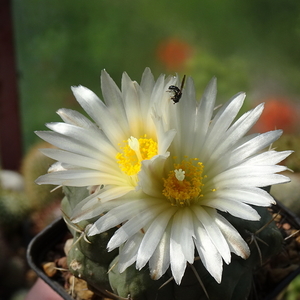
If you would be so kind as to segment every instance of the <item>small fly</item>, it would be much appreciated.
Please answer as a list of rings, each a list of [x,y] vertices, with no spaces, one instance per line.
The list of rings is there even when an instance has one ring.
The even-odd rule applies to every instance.
[[[180,88],[174,85],[169,86],[168,92],[172,92],[173,93],[173,97],[172,95],[171,99],[171,101],[172,99],[174,104],[179,102],[180,98],[181,100],[183,86],[184,86],[186,75],[184,75],[182,80]]]

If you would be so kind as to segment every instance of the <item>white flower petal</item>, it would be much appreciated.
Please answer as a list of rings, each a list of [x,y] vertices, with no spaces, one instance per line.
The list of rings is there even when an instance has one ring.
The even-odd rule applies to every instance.
[[[104,162],[95,158],[87,157],[75,153],[57,149],[49,148],[45,148],[47,149],[40,149],[41,152],[45,155],[55,160],[64,162],[65,163],[76,166],[84,168],[88,168],[96,170],[101,170],[102,172],[106,172],[113,173],[116,175],[120,176],[121,171],[120,168],[115,168],[118,167],[116,163],[112,164],[109,164],[110,160],[104,160]]]
[[[59,162],[57,162],[53,164],[49,167],[48,172],[49,173],[56,172],[65,171],[66,169],[63,163]]]
[[[149,263],[151,278],[155,280],[159,279],[167,270],[169,268],[170,262],[170,236],[171,228],[170,223],[169,225],[166,229],[159,243],[149,261]]]
[[[102,203],[106,203],[108,201],[118,199],[122,199],[120,198],[124,195],[127,195],[127,197],[130,197],[130,195],[133,195],[128,193],[134,191],[134,187],[133,186],[125,185],[121,185],[117,186],[105,186],[105,189],[100,193]]]
[[[230,160],[231,165],[233,165],[241,162],[252,155],[257,153],[270,145],[274,142],[281,136],[282,132],[282,130],[275,130],[258,135],[254,135],[253,139],[248,140],[244,143],[232,151],[231,156],[233,161],[231,162]]]
[[[131,189],[127,185],[123,186],[111,187],[109,188],[105,187],[98,190],[85,199],[78,203],[73,210],[72,219],[75,223],[79,222],[83,220],[90,219],[100,215],[104,212],[120,206],[125,202],[126,205],[126,201],[121,197],[126,194],[130,195]],[[100,228],[98,233],[100,233]]]
[[[286,151],[278,152],[270,150],[259,154],[246,160],[246,161],[240,164],[240,166],[249,165],[270,166],[278,163],[282,161],[289,156],[289,155],[293,153],[293,151]]]
[[[110,240],[108,244],[108,246],[109,252],[117,247],[118,247],[127,240],[127,239],[135,234],[144,227],[150,222],[160,213],[165,209],[166,209],[166,204],[164,203],[162,204],[158,204],[142,211],[138,214],[133,217],[118,229]],[[89,235],[91,235],[93,228],[91,228],[89,232]]]
[[[139,269],[143,268],[153,254],[163,235],[166,229],[171,218],[177,210],[176,208],[172,208],[159,214],[153,221],[147,230],[145,234],[139,249],[136,261],[136,267]]]
[[[243,239],[235,228],[222,216],[218,214],[217,215],[215,220],[226,239],[229,245],[232,252],[241,257],[245,259],[247,259],[248,258],[250,254],[250,250],[247,244]]]
[[[37,184],[50,184],[68,186],[76,186],[81,187],[85,186],[106,184],[125,185],[127,182],[122,178],[105,173],[100,172],[95,170],[81,169],[72,169],[69,170],[51,173],[44,175],[40,176],[36,181]]]
[[[243,137],[256,122],[261,114],[263,110],[263,105],[259,105],[251,111],[247,112],[234,123],[227,131],[224,135],[223,139],[219,139],[217,146],[210,157],[210,161],[218,159],[222,153],[226,153],[233,145],[235,145],[238,140]],[[207,162],[206,165],[207,169],[209,166],[209,162]]]
[[[122,128],[128,128],[128,122],[125,111],[124,106],[122,95],[120,90],[116,84],[105,70],[104,69],[101,73],[101,88],[105,103],[109,109],[110,113],[116,118],[117,118],[119,123]]]
[[[180,234],[180,244],[182,248],[182,251],[185,257],[186,261],[187,261],[192,264],[194,260],[194,245],[193,238],[195,238],[194,232],[193,215],[189,207],[188,207],[181,210],[179,210],[173,222],[177,221],[179,223],[181,227]]]
[[[274,141],[279,138],[282,132],[280,131],[269,132],[262,134],[254,134],[244,137],[240,139],[232,150],[226,152],[217,159],[214,163],[209,169],[209,174],[206,175],[219,173],[230,168],[240,165],[246,161],[251,157],[255,155],[272,143]],[[211,162],[208,164],[211,165]]]
[[[200,137],[204,137],[206,135],[209,125],[211,121],[213,112],[215,105],[217,90],[217,85],[216,87],[217,82],[216,78],[213,78],[209,83],[205,90],[200,102],[199,106],[197,110],[197,125],[195,129],[199,135]]]
[[[148,100],[151,96],[155,83],[154,77],[150,69],[151,68],[145,68],[144,72],[143,72],[140,86],[143,91],[148,98]],[[147,109],[149,101],[145,99],[143,99],[142,103],[145,103]]]
[[[174,108],[178,118],[183,122],[186,123],[181,125],[183,125],[183,130],[188,130],[192,127],[187,123],[191,123],[193,128],[195,126],[196,110],[199,105],[199,103],[196,98],[196,94],[194,82],[192,78],[190,77],[186,77],[183,87],[181,91],[182,93],[180,101],[176,103],[176,107],[174,103],[173,104],[173,108]],[[178,85],[179,86],[181,86],[183,78],[182,79],[178,76],[177,75]],[[184,122],[188,119],[189,119],[189,122]]]
[[[172,151],[176,151],[176,149],[180,149],[181,153],[188,153],[193,145],[195,140],[194,135],[190,134],[184,134],[187,132],[192,132],[195,130],[196,122],[196,114],[195,114],[197,107],[198,102],[196,100],[195,91],[193,83],[191,78],[187,78],[186,84],[186,88],[182,92],[182,96],[180,102],[175,105],[172,105],[172,109],[171,114],[173,117],[173,123],[180,123],[181,130],[176,130],[176,137],[174,140],[172,147]]]
[[[88,157],[94,158],[98,156],[99,152],[94,148],[87,145],[78,140],[73,140],[55,132],[45,131],[38,131],[36,132],[35,132],[39,137],[51,144],[64,150]]]
[[[186,268],[187,263],[184,255],[182,250],[181,239],[181,226],[182,226],[179,221],[180,221],[180,215],[176,214],[175,215],[172,224],[170,240],[170,263],[173,277],[174,277],[175,282],[179,285],[181,282],[184,273]]]
[[[285,171],[287,168],[284,166],[277,165],[265,166],[259,166],[247,165],[245,166],[240,166],[233,168],[231,168],[215,176],[211,180],[212,180],[214,185],[218,185],[220,182],[230,180],[234,180],[237,178],[242,178],[246,180],[247,178],[252,177],[261,177],[264,175],[274,174],[275,173]],[[208,183],[210,183],[209,179]]]
[[[158,146],[159,146],[158,150],[158,154],[165,154],[173,140],[177,132],[173,129],[171,130],[165,131],[163,123],[163,120],[159,117],[157,117],[154,113],[153,116],[153,120],[156,126],[157,132]]]
[[[125,272],[126,268],[133,264],[136,260],[138,249],[139,251],[140,244],[144,236],[144,234],[140,232],[139,232],[127,240],[125,244],[121,248],[121,250],[119,256],[118,268],[120,273]]]
[[[196,217],[194,217],[195,231],[195,240],[194,240],[198,253],[203,264],[207,270],[218,283],[220,283],[222,277],[223,265],[222,258],[219,252],[216,248],[211,239],[208,235],[206,231],[201,223],[197,222]]]
[[[248,205],[238,201],[236,201],[222,197],[219,197],[214,199],[204,200],[202,204],[203,205],[217,209],[221,211],[230,213],[232,215],[243,219],[248,220],[256,221],[260,219],[260,216],[255,209],[254,209]]]
[[[151,94],[150,102],[156,104],[160,102],[161,96],[165,90],[165,77],[164,75],[160,75],[158,79],[156,81]]]
[[[193,208],[195,214],[198,219],[204,227],[213,244],[214,244],[216,248],[224,260],[227,264],[230,263],[231,258],[230,251],[229,247],[222,233],[219,228],[214,221],[216,217],[216,212],[214,209],[204,208],[195,205]]]
[[[245,94],[241,93],[236,96],[230,101],[225,105],[221,107],[221,108],[210,124],[207,134],[205,144],[205,148],[210,149],[210,152],[214,150],[216,146],[220,143],[220,141],[228,128],[231,124],[239,111],[243,103],[245,98]]]
[[[141,212],[145,210],[149,205],[149,203],[140,199],[134,199],[136,200],[127,201],[107,213],[101,218],[95,222],[89,231],[89,235],[97,234],[105,231],[122,223],[135,216],[136,213],[140,211]]]
[[[112,209],[113,207],[118,206],[120,205],[121,201],[111,201],[102,205],[100,195],[101,194],[101,190],[90,195],[78,203],[73,210],[71,217],[72,222],[77,223],[83,220],[87,220],[95,217],[107,211]]]
[[[97,141],[99,139],[104,139],[103,142],[106,142],[105,138],[100,130],[96,131],[92,131],[85,128],[80,127],[73,125],[65,123],[57,122],[53,122],[51,123],[47,123],[46,126],[50,129],[58,133],[66,136],[69,138],[76,140],[81,141],[81,143],[90,144],[90,141],[93,140]],[[91,146],[95,147],[99,144],[98,143],[96,143]]]
[[[131,80],[127,74],[128,73],[124,73],[122,77],[122,93],[124,101],[125,108],[127,119],[130,120],[129,124],[129,130],[133,136],[139,137],[143,135],[145,131],[143,120],[143,119],[139,117],[141,116],[140,103],[137,87],[135,83],[131,81]]]
[[[99,128],[92,122],[80,113],[74,110],[63,108],[62,108],[58,110],[57,113],[62,119],[65,123],[69,124],[88,129],[91,131],[99,131]]]
[[[138,184],[144,193],[150,196],[160,198],[162,195],[163,184],[161,179],[163,175],[163,173],[165,162],[168,156],[169,155],[161,156],[163,155],[158,155],[150,160],[146,160],[142,162],[142,165],[141,170],[138,176],[139,178],[139,182]],[[152,178],[151,182],[148,178]]]
[[[77,100],[83,108],[92,118],[103,131],[112,144],[116,146],[126,137],[131,136],[127,129],[120,127],[118,120],[110,113],[108,109],[105,105],[93,92],[86,88],[82,86],[72,87],[73,93]]]
[[[219,199],[220,197],[234,201],[235,201],[252,205],[261,206],[266,207],[276,203],[272,196],[267,192],[260,188],[252,187],[254,188],[246,187],[236,187],[236,188],[229,189],[231,188],[225,188],[216,190],[216,191],[209,194],[206,200],[208,202],[213,199]]]
[[[283,175],[277,174],[257,174],[253,176],[248,176],[231,178],[227,178],[219,181],[211,185],[212,189],[216,187],[222,189],[226,188],[247,187],[247,186],[254,187],[264,187],[276,184],[289,182],[290,180],[289,178]],[[208,189],[209,185],[207,185]]]

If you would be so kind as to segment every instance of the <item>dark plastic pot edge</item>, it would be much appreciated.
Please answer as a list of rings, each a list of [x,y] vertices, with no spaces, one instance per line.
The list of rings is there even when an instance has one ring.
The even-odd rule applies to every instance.
[[[61,218],[59,218],[53,222],[45,228],[38,234],[33,238],[28,246],[27,251],[27,260],[30,267],[36,272],[39,277],[55,291],[65,300],[74,300],[74,298],[69,295],[61,284],[53,279],[47,276],[42,269],[41,263],[42,263],[47,251],[50,249],[63,238],[67,230],[64,220]]]

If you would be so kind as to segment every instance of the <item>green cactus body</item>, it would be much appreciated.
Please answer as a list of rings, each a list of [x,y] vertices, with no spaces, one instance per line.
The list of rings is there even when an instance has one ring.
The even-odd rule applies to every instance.
[[[168,280],[168,276],[164,276],[158,280],[152,280],[149,275],[149,269],[146,267],[139,271],[132,265],[123,272],[121,274],[118,270],[118,256],[111,262],[110,268],[109,277],[110,286],[115,294],[120,296],[126,298],[130,295],[130,299],[141,300],[151,300],[155,299],[160,300],[173,300],[173,284],[168,284],[160,289],[159,288]]]
[[[83,230],[89,223],[88,221],[83,221],[73,225],[71,224],[70,217],[74,208],[78,202],[88,196],[88,190],[85,188],[75,188],[64,187],[63,191],[64,191],[65,196],[62,200],[61,205],[61,209],[63,213],[65,220],[66,220],[66,224],[74,237],[75,239],[76,234],[79,230]]]
[[[77,246],[73,246],[68,253],[67,260],[70,272],[77,277],[85,280],[91,286],[95,289],[101,291],[106,290],[110,290],[110,285],[109,283],[106,264],[101,263],[90,260],[86,255],[81,252]]]
[[[233,254],[232,261],[229,265],[224,265],[222,280],[221,284],[218,284],[211,276],[204,267],[200,260],[194,262],[193,266],[195,271],[196,271],[204,285],[206,293],[199,283],[191,267],[188,267],[182,281],[180,286],[174,284],[174,299],[203,300],[210,299],[208,300],[230,299],[234,300],[237,299],[242,300],[247,298],[250,292],[252,280],[252,274],[251,265],[254,261],[250,258],[246,261],[234,255]],[[206,292],[209,297],[207,299]]]
[[[108,267],[110,262],[118,255],[118,251],[116,248],[114,251],[108,252],[106,247],[108,242],[112,236],[114,232],[114,230],[110,230],[108,231],[88,238],[89,243],[83,238],[79,241],[78,246],[81,252],[85,254],[91,260],[102,264],[103,266]]]

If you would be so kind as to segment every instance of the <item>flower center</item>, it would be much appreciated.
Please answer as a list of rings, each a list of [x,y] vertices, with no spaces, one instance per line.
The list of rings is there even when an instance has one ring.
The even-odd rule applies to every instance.
[[[138,139],[132,136],[126,141],[124,141],[125,145],[123,146],[120,145],[122,152],[119,152],[116,156],[117,161],[121,169],[125,174],[130,175],[136,175],[140,171],[141,165],[141,161],[149,159],[158,154],[157,142],[150,138],[147,138],[145,134],[144,137]]]
[[[203,162],[199,162],[197,158],[188,160],[184,160],[178,164],[174,164],[174,170],[169,172],[168,177],[163,179],[164,183],[163,195],[170,201],[173,206],[189,206],[194,203],[198,201],[203,196],[202,191],[204,185],[202,180],[207,177],[202,175],[204,168]]]

